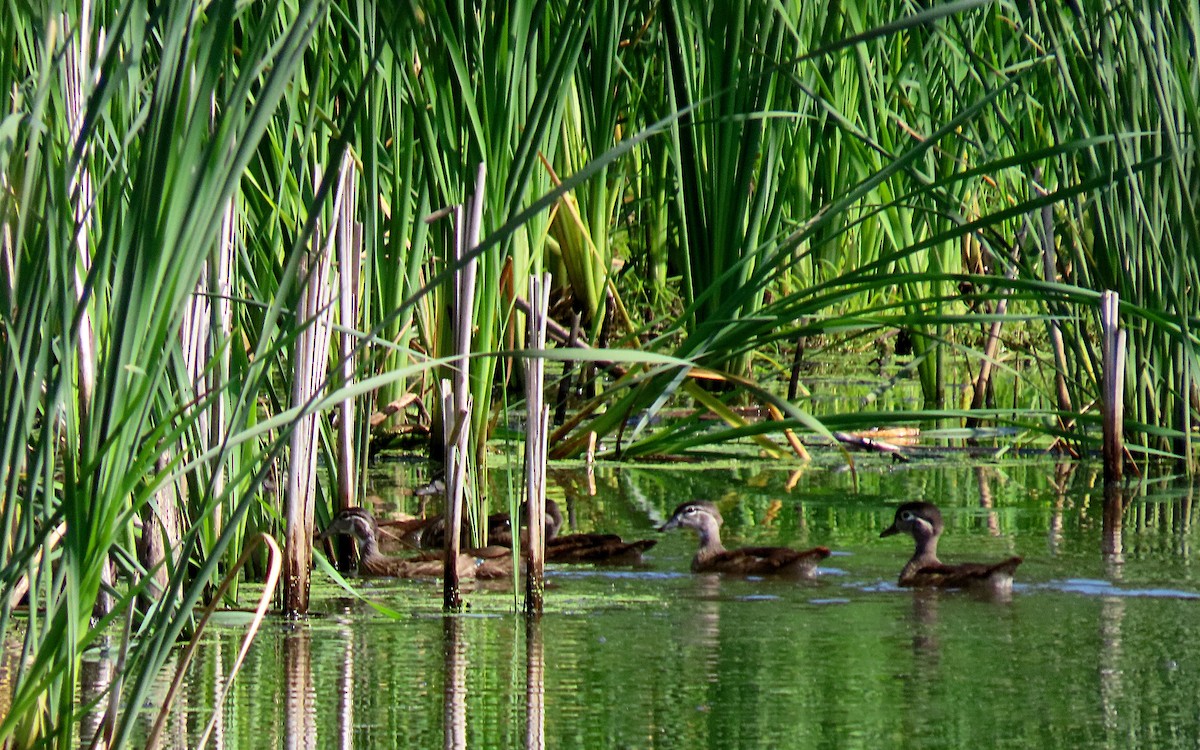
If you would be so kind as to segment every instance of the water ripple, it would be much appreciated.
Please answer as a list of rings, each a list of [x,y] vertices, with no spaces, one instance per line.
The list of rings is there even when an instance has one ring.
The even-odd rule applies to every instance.
[[[1095,579],[1067,579],[1063,581],[1050,581],[1043,585],[1044,588],[1070,593],[1082,594],[1088,596],[1103,596],[1157,598],[1200,600],[1200,594],[1192,592],[1166,588],[1140,588],[1126,589],[1120,588],[1108,581]]]

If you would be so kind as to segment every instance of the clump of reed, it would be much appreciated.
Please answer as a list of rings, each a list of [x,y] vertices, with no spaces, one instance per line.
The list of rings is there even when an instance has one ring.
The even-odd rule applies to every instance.
[[[199,626],[195,611],[243,563],[260,576],[272,557],[248,541],[282,529],[289,434],[301,414],[316,418],[310,443],[329,465],[363,468],[372,436],[364,418],[339,450],[329,411],[403,419],[409,403],[437,412],[433,383],[453,365],[447,309],[453,231],[424,219],[473,191],[476,164],[487,163],[471,334],[471,460],[481,466],[524,354],[587,361],[601,376],[549,441],[559,455],[580,455],[599,434],[623,456],[699,452],[721,442],[752,440],[770,456],[802,451],[797,435],[899,423],[959,427],[1018,426],[1027,440],[1086,453],[1099,449],[1099,297],[1113,289],[1128,342],[1123,429],[1132,455],[1192,463],[1197,394],[1195,152],[1200,84],[1190,71],[1200,19],[1194,6],[1104,2],[1080,15],[1073,4],[1030,6],[967,0],[919,9],[897,0],[832,11],[820,4],[600,3],[593,0],[387,7],[358,0],[162,5],[119,0],[49,13],[24,6],[0,30],[0,88],[10,94],[0,133],[0,342],[5,431],[0,439],[0,643],[20,643],[12,703],[0,723],[0,743],[76,745],[74,703],[83,651],[114,636],[125,668],[99,692],[110,705],[140,706],[175,645]],[[335,270],[365,301],[337,312],[338,340],[312,352],[336,373],[290,399],[294,346],[318,324],[298,307],[307,253],[329,229],[343,160],[361,196],[348,219],[362,226],[362,248],[341,257]],[[860,409],[832,414],[802,392],[783,396],[798,343],[821,341],[835,354],[901,333],[914,354]],[[520,280],[545,269],[581,318],[582,344],[563,351],[521,352]],[[882,393],[911,375],[919,385],[919,405],[884,409]],[[114,708],[101,725],[115,743],[129,737],[134,715]],[[334,493],[315,482],[311,520],[326,521]],[[772,418],[752,423],[739,409],[752,400]],[[685,418],[659,421],[657,414],[680,403],[691,406]],[[479,494],[467,512],[480,519],[494,500]],[[440,424],[425,413],[413,432]]]

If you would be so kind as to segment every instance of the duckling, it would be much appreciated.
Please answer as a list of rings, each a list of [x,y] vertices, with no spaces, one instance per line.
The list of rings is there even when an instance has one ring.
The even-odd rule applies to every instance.
[[[798,578],[810,578],[815,576],[818,563],[830,555],[830,550],[824,546],[802,551],[783,547],[750,547],[726,550],[721,543],[719,530],[723,519],[716,505],[710,502],[697,500],[680,504],[668,522],[661,527],[660,532],[682,527],[694,528],[699,536],[700,547],[691,564],[691,570],[696,573],[717,572],[751,575],[769,575]]]
[[[546,536],[545,561],[552,563],[577,563],[607,565],[636,565],[642,563],[642,553],[654,546],[658,540],[639,540],[626,542],[619,535],[598,533],[576,533],[562,536],[558,535],[564,520],[556,501],[546,499]],[[523,504],[521,510],[522,519],[528,516],[527,506]],[[527,540],[523,532],[522,543]]]
[[[335,534],[350,535],[357,540],[359,551],[359,569],[361,573],[374,576],[404,578],[440,577],[444,571],[444,564],[440,555],[429,554],[411,559],[384,556],[380,553],[377,540],[378,526],[373,516],[363,508],[349,508],[340,511],[318,537],[318,543]],[[501,558],[482,560],[474,554],[464,554],[458,555],[457,566],[460,579],[503,577],[506,573],[505,559]],[[507,574],[511,574],[511,562],[507,563]]]
[[[1024,559],[1015,556],[995,564],[966,563],[954,565],[943,564],[936,555],[938,539],[944,528],[941,514],[936,505],[925,502],[908,502],[897,508],[892,525],[879,534],[881,538],[903,532],[913,536],[916,551],[901,571],[898,583],[904,587],[964,588],[972,586],[985,586],[997,593],[1011,593],[1014,570]]]

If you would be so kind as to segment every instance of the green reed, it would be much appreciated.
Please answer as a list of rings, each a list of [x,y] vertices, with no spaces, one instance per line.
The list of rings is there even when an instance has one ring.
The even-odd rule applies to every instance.
[[[594,2],[577,0],[563,3],[482,3],[477,7],[429,6],[427,22],[408,25],[400,37],[406,101],[413,111],[419,164],[413,171],[433,208],[461,203],[473,187],[478,164],[488,165],[483,214],[485,236],[510,220],[525,205],[550,189],[551,179],[542,158],[554,159],[557,131]],[[499,236],[493,246],[480,253],[474,305],[472,352],[485,354],[507,349],[523,338],[513,299],[531,272],[541,269],[548,217],[539,211]],[[495,421],[493,394],[496,383],[508,383],[510,368],[495,357],[473,358],[470,371],[472,460],[486,470],[486,443]],[[448,352],[452,327],[442,289],[421,300],[420,328],[424,350],[434,355]],[[452,227],[444,220],[430,229],[428,248],[415,248],[429,265],[426,278],[436,278],[451,265]],[[474,518],[486,516],[486,497],[480,494],[467,512]],[[433,397],[434,451],[440,450],[440,417]]]
[[[97,7],[83,79],[69,69],[60,11],[77,24],[80,5],[21,8],[0,30],[0,82],[11,103],[0,124],[0,373],[5,428],[0,444],[0,640],[21,650],[10,712],[0,722],[0,742],[73,745],[82,651],[107,639],[125,656],[124,677],[101,688],[122,705],[140,706],[178,639],[192,632],[192,609],[237,557],[250,531],[279,531],[278,485],[290,422],[304,410],[326,411],[340,394],[380,407],[413,393],[433,405],[428,368],[444,367],[448,230],[423,218],[471,191],[476,164],[489,165],[471,384],[477,459],[503,412],[494,390],[509,383],[508,353],[617,363],[602,395],[587,403],[553,440],[561,454],[579,453],[594,430],[627,455],[691,452],[750,437],[777,453],[783,426],[811,434],[891,423],[1014,425],[1041,445],[1059,437],[1086,451],[1097,445],[1096,303],[1103,289],[1118,290],[1130,339],[1125,430],[1138,456],[1191,459],[1196,390],[1195,286],[1197,81],[1191,70],[1200,15],[1194,3],[1097,2],[1082,15],[1063,7],[965,0],[920,9],[898,0],[860,8],[794,3],[755,6],[568,0],[542,3],[379,6],[359,1],[152,6],[133,0]],[[356,380],[301,406],[287,404],[289,351],[308,321],[293,318],[303,256],[326,224],[332,179],[344,151],[359,165],[364,235],[361,319],[338,322],[359,337]],[[900,331],[912,339],[921,406],[881,409],[880,393],[851,413],[829,413],[804,395],[789,403],[779,395],[795,341],[821,342],[838,356]],[[559,264],[597,331],[609,294],[635,314],[616,317],[609,350],[525,353],[511,297],[531,271]],[[167,562],[166,594],[135,610],[150,584],[136,551],[140,523],[169,504],[187,528]],[[210,344],[199,361],[180,342],[179,327],[199,294],[229,298],[233,321],[204,330]],[[237,227],[230,287],[199,292],[231,204]],[[986,358],[993,367],[992,399],[974,411],[951,373],[977,372]],[[748,425],[733,418],[735,399],[774,405],[783,421]],[[551,237],[551,208],[576,202],[578,243]],[[89,396],[78,373],[87,329],[94,331],[95,385]],[[689,418],[658,423],[654,414],[676,403],[696,404]],[[135,713],[117,713],[109,731],[126,737]],[[83,80],[82,105],[73,117],[67,82]],[[989,354],[985,331],[1000,322],[1002,346]],[[1051,327],[1062,331],[1063,351],[1048,351]],[[9,596],[27,584],[24,607]],[[213,419],[226,437],[211,445]]]
[[[82,652],[111,639],[125,667],[117,680],[93,687],[114,704],[141,706],[227,552],[237,555],[246,516],[280,447],[281,423],[261,418],[258,400],[270,371],[266,367],[289,338],[275,326],[282,308],[272,303],[261,318],[271,324],[249,335],[239,320],[236,334],[208,333],[219,346],[205,369],[220,373],[226,352],[233,373],[213,387],[197,388],[178,335],[180,323],[216,244],[229,205],[300,70],[316,24],[328,8],[316,2],[290,8],[279,3],[239,9],[232,3],[214,3],[201,10],[182,3],[151,12],[140,2],[94,8],[94,24],[82,28],[94,53],[74,58],[63,49],[79,37],[79,8],[52,8],[45,16],[26,13],[5,26],[4,88],[19,92],[0,169],[8,187],[0,197],[4,222],[3,341],[10,354],[0,369],[9,416],[0,461],[4,498],[0,639],[7,649],[18,638],[23,656],[17,667],[9,713],[0,722],[0,739],[12,745],[75,745],[75,700]],[[166,591],[135,612],[137,597],[151,584],[135,550],[135,521],[148,512],[167,513],[166,503],[177,507],[188,528],[168,558]],[[95,387],[90,398],[81,396],[76,349],[85,312],[95,332]],[[226,442],[212,449],[200,421],[218,401],[224,404]],[[69,80],[84,80],[82,127],[71,133],[69,103],[60,93]],[[113,711],[102,725],[116,742],[127,736],[136,712]],[[20,616],[9,594],[29,584]],[[127,621],[133,640],[123,639],[109,625]],[[65,189],[91,181],[92,193]],[[90,265],[81,265],[79,244],[85,244]],[[67,65],[82,60],[82,79]],[[74,280],[77,268],[83,277],[81,298]]]
[[[1186,155],[1195,111],[1195,80],[1184,71],[1195,8],[1158,13],[1138,3],[1106,3],[1101,12],[1078,15],[1066,7],[1031,14],[1020,5],[962,2],[914,12],[902,3],[877,5],[860,13],[813,13],[778,7],[796,38],[800,59],[771,58],[769,49],[755,48],[760,58],[777,61],[712,92],[712,102],[738,101],[736,93],[781,77],[805,94],[787,108],[772,112],[747,99],[723,116],[682,120],[690,134],[675,145],[678,155],[694,154],[695,174],[709,180],[728,162],[727,176],[755,169],[769,144],[741,151],[729,144],[701,151],[694,145],[734,118],[780,127],[778,162],[798,167],[767,189],[780,204],[779,231],[748,245],[753,252],[721,267],[718,250],[680,261],[684,314],[651,344],[717,369],[741,355],[761,362],[755,377],[767,384],[782,368],[770,358],[799,337],[838,343],[899,330],[911,337],[925,408],[874,416],[879,422],[972,419],[1015,424],[1092,449],[1099,375],[1095,341],[1097,293],[1107,287],[1121,292],[1131,338],[1126,428],[1149,456],[1167,450],[1189,457],[1193,338],[1186,301],[1193,265],[1183,248],[1196,226],[1188,195],[1195,177]],[[987,357],[1031,357],[1024,381],[1043,390],[1009,410],[969,413],[946,396],[950,365],[976,371]],[[679,429],[668,424],[651,430],[647,413],[665,405],[684,382],[676,373],[628,381],[632,390],[579,431],[616,432],[627,417],[642,414],[622,448],[634,452],[663,449],[659,439],[638,448],[639,435]],[[692,213],[712,220],[721,211],[756,210],[756,193],[747,187]],[[698,42],[679,42],[681,67],[693,81],[709,74]],[[984,350],[985,330],[998,320],[1007,340],[1028,342],[990,356]],[[728,44],[762,44],[769,35],[732,32]],[[1065,334],[1062,354],[1044,345],[1051,326]],[[707,29],[706,16],[692,14],[671,28]],[[691,225],[682,220],[676,244],[694,250]],[[708,432],[709,443],[742,435],[743,431]],[[1000,366],[993,379],[1014,378],[1011,368]],[[1071,394],[1067,400],[1054,395],[1060,380]],[[727,177],[717,185],[757,185]],[[686,177],[678,177],[680,195],[688,195]],[[792,426],[804,427],[803,414],[793,414]],[[566,453],[582,444],[566,441]]]
[[[1089,289],[1111,289],[1119,292],[1129,337],[1126,391],[1127,432],[1145,450],[1166,450],[1190,461],[1197,399],[1195,320],[1198,310],[1192,289],[1200,269],[1193,249],[1200,233],[1193,197],[1200,186],[1200,175],[1193,154],[1200,113],[1197,104],[1200,87],[1190,69],[1200,11],[1194,3],[1174,4],[1110,3],[1095,13],[1077,16],[1064,9],[1045,8],[1032,20],[1041,37],[1060,51],[1055,57],[1056,103],[1061,110],[1079,113],[1073,121],[1049,123],[1057,140],[1067,125],[1084,136],[1117,135],[1115,139],[1099,140],[1071,161],[1060,159],[1056,170],[1060,175],[1104,181],[1099,188],[1063,206],[1057,216],[1061,281]],[[1089,310],[1071,344],[1072,356],[1081,370],[1079,400],[1092,398],[1100,352],[1088,332],[1095,329],[1095,314]]]

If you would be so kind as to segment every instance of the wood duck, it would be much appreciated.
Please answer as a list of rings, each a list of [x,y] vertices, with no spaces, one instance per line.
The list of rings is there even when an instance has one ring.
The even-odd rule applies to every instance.
[[[338,512],[330,523],[318,536],[318,543],[336,534],[350,535],[357,540],[359,552],[359,569],[361,573],[374,576],[402,578],[427,578],[440,577],[445,570],[441,555],[429,554],[413,558],[402,558],[386,556],[380,553],[377,540],[378,526],[373,516],[363,508],[349,508]],[[471,552],[458,555],[457,567],[460,579],[504,577],[512,573],[511,560],[500,557],[486,559]]]
[[[995,564],[966,563],[954,565],[944,565],[936,555],[938,539],[944,528],[942,517],[938,507],[928,502],[908,502],[897,508],[892,525],[879,534],[881,538],[903,532],[912,536],[915,541],[915,552],[899,574],[899,585],[905,587],[963,588],[974,586],[986,586],[998,593],[1011,592],[1014,571],[1022,561],[1021,557],[1012,557]]]
[[[410,518],[383,521],[377,524],[377,530],[382,528],[385,535],[399,540],[399,546],[415,549],[442,549],[445,545],[445,520],[443,516],[424,518]],[[488,516],[488,539],[490,543],[504,545],[511,537],[510,522],[507,514],[498,513]],[[471,531],[469,522],[464,514],[459,538],[465,540],[469,539]]]
[[[715,504],[705,501],[690,501],[679,505],[668,522],[661,527],[660,532],[682,527],[695,529],[699,537],[700,547],[691,564],[691,570],[696,573],[717,572],[747,575],[767,575],[798,578],[810,578],[815,576],[818,563],[831,554],[827,547],[817,547],[807,550],[799,550],[783,547],[749,547],[726,550],[721,543],[719,530],[724,520]]]
[[[615,565],[636,565],[642,563],[642,553],[656,545],[657,540],[639,540],[626,542],[619,535],[598,533],[575,533],[561,536],[557,535],[563,524],[563,516],[556,502],[546,499],[546,537],[545,560],[549,563]],[[528,516],[527,506],[522,504],[521,514],[523,518]]]

